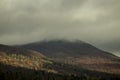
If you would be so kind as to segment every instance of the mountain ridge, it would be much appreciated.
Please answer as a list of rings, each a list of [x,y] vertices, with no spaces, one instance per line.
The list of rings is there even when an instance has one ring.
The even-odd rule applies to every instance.
[[[95,47],[92,45],[88,43],[78,40],[74,41],[62,40],[53,40],[49,41],[44,41],[36,42],[28,44],[22,45],[23,48],[32,49],[40,52],[40,50],[43,54],[44,52],[43,50],[43,53],[41,48],[44,48],[42,49],[46,48],[47,50],[47,46],[49,49],[51,47],[55,49],[61,49],[62,52],[62,48],[64,50],[62,47],[66,48],[67,49],[68,47],[69,50],[73,48],[74,48],[74,52],[76,49],[80,49],[77,51],[80,52],[85,53],[83,52],[87,50],[88,51],[90,49],[92,49],[93,53],[96,49],[97,50],[100,52],[103,52],[107,54],[110,54],[111,56],[115,56],[115,55],[106,51],[104,51]],[[92,56],[94,56],[93,54]],[[36,48],[33,48],[34,47]]]
[[[117,73],[117,70],[119,74],[120,72],[120,58],[116,56],[111,53],[103,51],[95,47],[90,44],[83,42],[82,43],[79,41],[76,42],[72,41],[57,40],[53,40],[51,41],[47,41],[46,43],[46,41],[34,43],[26,45],[20,46],[20,47],[28,49],[30,49],[40,52],[44,55],[48,57],[54,61],[57,62],[67,64],[74,65],[84,68],[91,70],[106,72],[113,73]],[[116,69],[111,69],[114,68]]]
[[[28,49],[17,47],[10,46],[4,45],[0,45],[0,78],[3,80],[11,80],[11,79],[23,80],[23,78],[31,80],[32,79],[35,77],[39,78],[41,80],[42,76],[43,77],[45,78],[42,80],[46,80],[46,76],[59,80],[70,80],[70,79],[77,80],[85,78],[85,79],[89,80],[94,79],[98,80],[105,79],[119,79],[120,71],[120,65],[118,61],[109,61],[108,59],[104,60],[100,58],[90,57],[80,57],[80,59],[78,55],[78,58],[66,58],[66,60],[71,61],[72,59],[76,61],[74,66],[73,62],[66,63],[65,64],[63,59],[63,62],[60,62],[53,58],[49,58],[45,56],[41,53]],[[29,79],[28,75],[30,75],[31,78]],[[98,60],[98,63],[94,62]],[[8,75],[10,79],[7,78]],[[20,79],[16,79],[18,78],[18,75]],[[58,59],[60,59],[59,57]],[[54,79],[50,79],[52,80]],[[100,61],[102,62],[99,62]],[[21,78],[22,76],[22,79]],[[67,79],[66,78],[67,76]],[[62,79],[59,79],[60,78]]]

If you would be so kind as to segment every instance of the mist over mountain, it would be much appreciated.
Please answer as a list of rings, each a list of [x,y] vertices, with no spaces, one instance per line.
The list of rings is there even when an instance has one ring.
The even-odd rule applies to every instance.
[[[120,15],[119,17],[120,12],[119,7],[120,9],[120,1],[118,0],[73,0],[53,0],[55,1],[47,0],[19,0],[1,0],[0,3],[0,43],[3,44],[9,45],[24,44],[32,42],[41,41],[46,39],[49,40],[59,39],[76,40],[76,39],[85,41],[94,45],[100,48],[110,52],[117,52],[119,55],[119,51],[120,45],[120,35],[119,37],[120,31],[119,23],[120,21]]]
[[[0,0],[0,80],[120,80],[120,0]]]
[[[28,44],[21,46],[28,49],[30,49],[35,50],[41,52],[45,55],[49,57],[58,56],[58,57],[62,56],[66,57],[67,56],[76,56],[76,57],[80,55],[81,56],[93,56],[104,57],[111,56],[111,57],[115,55],[112,55],[112,54],[101,50],[95,47],[88,43],[78,40],[71,41],[67,40],[50,40],[48,41],[42,41]]]
[[[58,62],[66,64],[74,65],[84,68],[91,70],[106,72],[111,73],[111,72],[116,73],[116,70],[110,69],[113,68],[112,66],[118,70],[118,74],[120,71],[119,72],[120,64],[119,65],[120,58],[116,56],[111,53],[103,51],[95,47],[90,44],[86,43],[82,41],[77,40],[77,41],[60,40],[52,40],[50,41],[42,41],[28,44],[19,46],[19,47],[23,47],[24,48],[34,50],[40,52],[51,59],[56,62]]]

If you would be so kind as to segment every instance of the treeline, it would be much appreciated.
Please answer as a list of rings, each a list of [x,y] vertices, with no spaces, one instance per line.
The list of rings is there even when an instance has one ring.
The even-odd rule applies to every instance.
[[[71,75],[57,74],[49,72],[43,71],[38,71],[31,69],[16,67],[6,65],[0,64],[0,80],[119,80],[120,78],[118,77],[111,77],[113,76],[109,77],[104,78],[106,77],[93,77],[86,75],[79,76]]]

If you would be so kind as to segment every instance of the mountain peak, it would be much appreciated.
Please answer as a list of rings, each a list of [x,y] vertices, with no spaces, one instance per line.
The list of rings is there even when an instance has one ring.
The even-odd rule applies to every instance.
[[[112,54],[101,50],[95,47],[90,44],[84,42],[80,40],[75,40],[71,41],[67,40],[50,40],[46,41],[43,41],[32,43],[25,45],[21,46],[28,49],[30,49],[35,50],[42,53],[47,56],[50,57],[56,56],[54,57],[61,56],[67,57],[70,56],[89,56],[104,57],[113,56]]]

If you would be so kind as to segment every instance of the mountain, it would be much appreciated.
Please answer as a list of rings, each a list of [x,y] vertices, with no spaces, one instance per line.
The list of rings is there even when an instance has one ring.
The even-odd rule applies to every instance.
[[[92,79],[99,80],[103,80],[113,79],[115,80],[120,79],[119,74],[110,73],[98,71],[92,70],[87,69],[80,66],[69,64],[64,63],[60,63],[56,61],[52,60],[45,56],[41,53],[33,50],[17,47],[10,46],[6,45],[0,45],[0,79],[3,80],[81,80],[85,79],[86,80],[94,80]]]
[[[77,40],[77,41],[58,40],[53,40],[49,41],[43,41],[29,44],[23,45],[22,46],[23,48],[30,49],[43,53],[44,55],[50,58],[54,61],[58,62],[72,65],[76,65],[83,68],[90,70],[93,70],[98,71],[111,73],[120,74],[120,58],[108,52],[103,51],[95,47],[90,44],[86,43],[82,41]]]
[[[0,45],[0,63],[2,63],[6,65],[11,65],[17,67],[22,67],[30,69],[41,70],[49,70],[46,68],[44,68],[44,65],[48,64],[52,64],[52,61],[50,60],[40,53],[36,51],[26,49],[14,47],[5,45]]]
[[[64,73],[62,74],[63,73],[58,73],[59,69],[58,68],[56,67],[53,67],[53,63],[54,65],[54,66],[58,65],[59,67],[59,65],[53,62],[40,53],[35,51],[26,49],[20,48],[4,45],[0,45],[0,80],[67,80],[71,79],[80,78],[79,76],[77,77],[68,75],[64,75]],[[58,69],[56,72],[55,68],[57,68]],[[64,71],[65,73],[64,68],[62,72]],[[69,69],[69,66],[68,67]]]
[[[26,49],[22,48],[14,47],[6,45],[4,45],[0,44],[0,52],[3,52],[7,54],[20,54],[26,56],[31,56],[29,57],[34,56],[36,56],[41,58],[45,58],[46,57],[42,54],[36,51]]]
[[[58,57],[62,56],[60,57],[76,56],[76,57],[81,56],[93,56],[97,57],[95,56],[104,57],[111,57],[109,58],[115,57],[115,56],[107,52],[105,52],[87,43],[80,41],[75,41],[74,43],[74,41],[58,40],[55,40],[51,41],[46,41],[38,42],[29,44],[22,46],[25,48],[31,49],[41,52],[45,55],[49,57],[54,57],[52,56],[57,57],[58,55]]]

